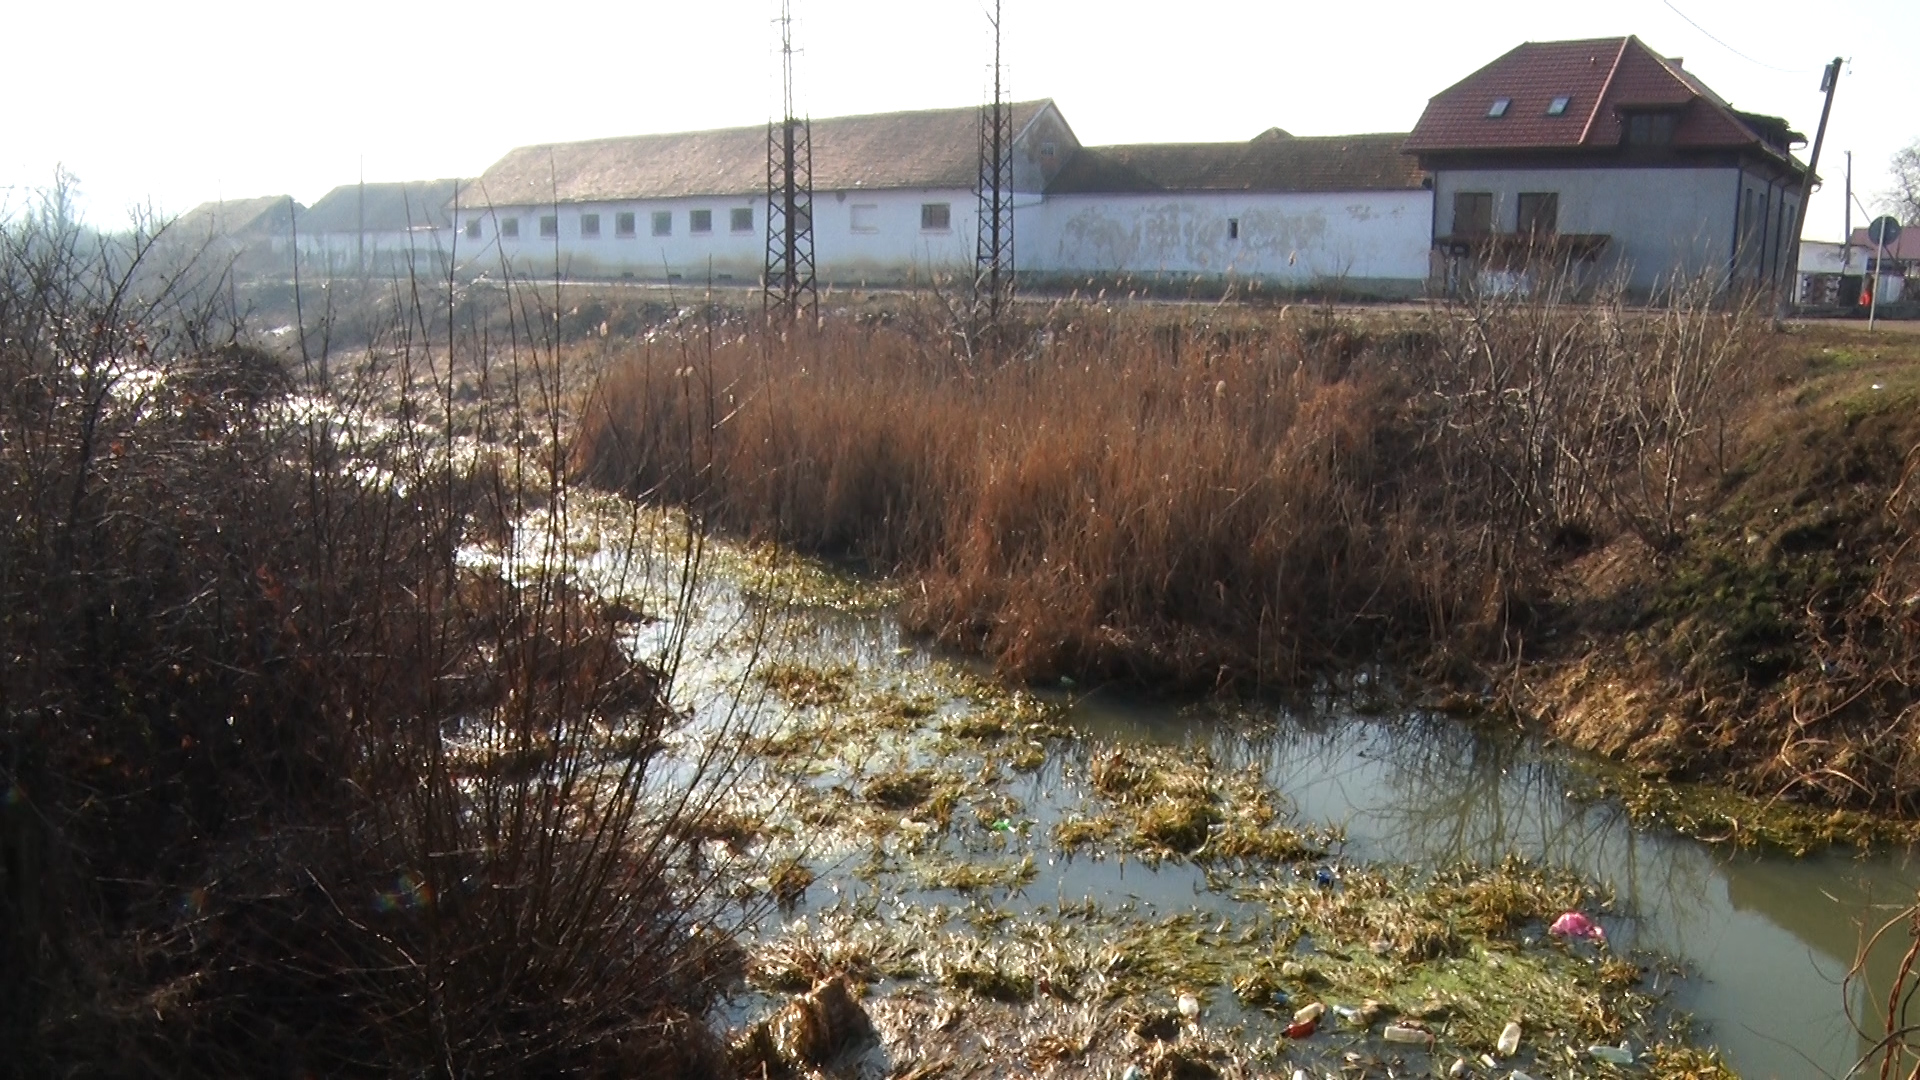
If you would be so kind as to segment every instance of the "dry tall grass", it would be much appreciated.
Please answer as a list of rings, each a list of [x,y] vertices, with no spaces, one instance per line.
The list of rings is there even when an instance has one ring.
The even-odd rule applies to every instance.
[[[1188,687],[1290,683],[1354,659],[1500,660],[1517,647],[1516,620],[1542,589],[1542,566],[1570,537],[1626,527],[1665,543],[1715,463],[1704,453],[1754,351],[1754,321],[1743,307],[1728,311],[1708,286],[1690,283],[1653,314],[1628,311],[1615,292],[1575,305],[1551,279],[1530,294],[1478,295],[1438,312],[1361,325],[1322,309],[1275,316],[1063,303],[1008,338],[1023,344],[991,363],[958,356],[924,310],[889,320],[833,321],[780,338],[734,329],[647,342],[598,394],[576,455],[576,471],[596,483],[698,508],[714,523],[910,575],[909,620],[949,641],[985,651],[1013,676],[1090,675]]]

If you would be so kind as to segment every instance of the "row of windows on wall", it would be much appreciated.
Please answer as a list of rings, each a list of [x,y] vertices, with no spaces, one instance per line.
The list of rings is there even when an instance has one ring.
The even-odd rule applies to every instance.
[[[1494,195],[1490,192],[1456,192],[1453,201],[1453,236],[1489,236],[1494,230]],[[1558,194],[1551,192],[1523,192],[1518,195],[1515,233],[1545,235],[1557,232]]]
[[[868,203],[854,203],[849,208],[849,231],[856,233],[876,233],[880,231],[880,208],[878,204]],[[920,226],[923,231],[947,231],[951,229],[951,204],[944,202],[920,204]]]
[[[707,235],[713,233],[713,211],[708,208],[687,211],[687,232],[693,235]],[[578,236],[583,239],[595,239],[602,235],[603,215],[599,213],[581,213],[577,219]],[[633,212],[617,212],[611,215],[614,235],[621,238],[631,238],[637,235],[637,215]],[[751,232],[754,228],[754,211],[749,206],[729,210],[729,230],[735,233]],[[662,237],[674,235],[675,215],[672,211],[654,211],[650,216],[651,236]],[[518,239],[521,234],[521,219],[514,216],[497,217],[498,235],[504,239]],[[537,217],[538,234],[542,238],[556,238],[559,234],[559,215],[550,214]],[[467,221],[465,231],[468,239],[481,239],[485,218],[475,217]]]
[[[951,203],[922,203],[920,210],[921,228],[927,231],[946,231],[951,229]],[[851,227],[853,232],[878,232],[878,204],[855,204],[851,209]],[[713,230],[713,210],[700,209],[687,211],[687,232],[693,235],[711,234]],[[584,240],[602,236],[603,214],[581,213],[578,220],[578,236]],[[674,234],[674,212],[656,211],[650,214],[650,233],[656,237],[666,237]],[[612,214],[615,237],[630,238],[637,235],[637,215],[631,211]],[[735,233],[751,232],[755,226],[752,207],[729,210],[729,229]],[[520,238],[521,221],[517,216],[498,217],[498,235],[504,239]],[[550,239],[559,236],[559,215],[538,215],[539,237]],[[469,239],[479,239],[483,236],[484,218],[477,217],[467,220],[465,232]]]

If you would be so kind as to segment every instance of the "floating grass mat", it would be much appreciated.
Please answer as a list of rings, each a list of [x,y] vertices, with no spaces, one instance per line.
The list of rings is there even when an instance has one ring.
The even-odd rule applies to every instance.
[[[1093,799],[1054,827],[1054,842],[1064,850],[1088,849],[1096,854],[1113,847],[1153,859],[1179,856],[1204,864],[1256,861],[1285,862],[1322,858],[1339,838],[1336,830],[1301,830],[1290,825],[1291,807],[1265,780],[1256,766],[1224,772],[1203,751],[1187,748],[1134,746],[1110,749],[1091,758],[1085,777]]]
[[[1720,786],[1647,777],[1626,766],[1604,760],[1579,758],[1571,774],[1577,778],[1574,795],[1593,801],[1616,800],[1637,826],[1665,828],[1704,842],[1746,849],[1777,850],[1799,857],[1837,844],[1864,850],[1911,844],[1920,839],[1920,824],[1848,810],[1818,808],[1778,799],[1765,800]]]
[[[1629,1041],[1655,1076],[1725,1076],[1718,1059],[1675,1044],[1685,1025],[1642,989],[1642,969],[1593,945],[1567,945],[1547,938],[1544,922],[1564,900],[1602,903],[1573,880],[1518,861],[1491,867],[1458,867],[1427,876],[1408,869],[1355,869],[1323,885],[1312,874],[1243,890],[1238,908],[1156,916],[1131,906],[1087,902],[1016,908],[981,899],[958,907],[910,905],[886,889],[795,919],[753,952],[749,978],[765,991],[790,991],[839,973],[866,987],[873,1008],[906,1000],[956,1016],[999,1017],[980,1037],[1023,1059],[1131,1062],[1157,1068],[1174,1049],[1226,1076],[1297,1066],[1380,1064],[1348,1075],[1440,1075],[1454,1059],[1470,1062],[1469,1075],[1494,1075],[1482,1060],[1553,1076],[1618,1076],[1613,1065],[1593,1059],[1587,1047]],[[1298,1008],[1317,1002],[1331,1009],[1313,1032],[1287,1039],[1282,1033]],[[1510,1021],[1524,1032],[1517,1053],[1500,1054],[1499,1035]],[[1429,1034],[1421,1045],[1388,1042],[1386,1024]]]

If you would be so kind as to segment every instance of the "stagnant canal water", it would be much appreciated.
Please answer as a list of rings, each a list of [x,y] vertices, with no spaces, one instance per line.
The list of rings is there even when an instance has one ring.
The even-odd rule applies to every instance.
[[[1895,932],[1870,957],[1866,982],[1842,986],[1867,934],[1912,902],[1920,885],[1920,861],[1905,851],[1861,856],[1838,850],[1805,857],[1737,851],[1635,826],[1618,804],[1574,797],[1569,761],[1532,741],[1488,733],[1446,716],[1365,716],[1334,702],[1310,709],[1250,706],[1231,719],[1108,690],[1054,690],[1078,736],[1051,747],[1047,762],[1011,787],[1042,836],[1073,799],[1064,775],[1087,744],[1153,743],[1203,751],[1224,769],[1256,764],[1271,785],[1290,799],[1299,820],[1343,828],[1342,859],[1442,866],[1465,861],[1492,864],[1512,855],[1573,872],[1613,893],[1619,917],[1606,919],[1614,950],[1672,956],[1685,968],[1665,986],[1673,1004],[1696,1018],[1696,1042],[1717,1047],[1743,1078],[1845,1076],[1872,1044],[1848,1019],[1848,1008],[1871,1028],[1908,939]],[[1148,911],[1173,912],[1210,903],[1203,872],[1186,863],[1045,858],[1023,894],[1040,902],[1067,900],[1135,901]],[[909,677],[931,660],[885,615],[854,619],[823,610],[812,615],[810,656],[850,659],[866,670],[897,668]],[[845,869],[829,860],[820,869],[828,883]],[[837,891],[859,892],[859,884],[840,880]]]
[[[1045,690],[1074,732],[1046,740],[1044,759],[1012,775],[1004,790],[1018,802],[1018,827],[995,839],[994,858],[1031,856],[1034,870],[1024,884],[998,891],[993,902],[1015,912],[1089,901],[1120,906],[1142,918],[1181,912],[1233,914],[1236,903],[1215,874],[1182,859],[1087,858],[1061,852],[1049,839],[1054,824],[1084,807],[1087,757],[1116,746],[1169,746],[1225,769],[1252,766],[1289,802],[1292,819],[1345,831],[1331,865],[1495,863],[1513,855],[1586,878],[1614,897],[1605,921],[1614,954],[1673,958],[1650,964],[1652,989],[1695,1019],[1694,1043],[1716,1047],[1744,1078],[1846,1076],[1871,1045],[1848,1015],[1873,1028],[1908,938],[1896,931],[1868,959],[1866,980],[1844,984],[1866,934],[1915,900],[1920,864],[1909,851],[1859,855],[1837,850],[1802,858],[1733,850],[1634,825],[1618,804],[1575,796],[1572,764],[1553,749],[1439,716],[1362,714],[1341,703],[1197,710],[1095,687]],[[761,666],[785,657],[854,670],[865,685],[913,688],[941,685],[936,672],[965,664],[906,636],[888,611],[765,601],[724,572],[711,574],[694,606],[683,686],[697,711],[737,712],[748,652]],[[858,870],[861,859],[823,845],[807,856],[817,878],[796,905],[770,916],[761,935],[861,899],[899,906],[965,905],[978,894],[911,887]],[[672,622],[653,623],[637,640],[642,649],[672,634]],[[978,842],[944,843],[960,859],[982,856]],[[759,723],[777,725],[784,707],[775,701]],[[1533,1076],[1563,1075],[1542,1060]],[[823,767],[818,784],[841,782]],[[1474,1075],[1508,1075],[1504,1066]]]

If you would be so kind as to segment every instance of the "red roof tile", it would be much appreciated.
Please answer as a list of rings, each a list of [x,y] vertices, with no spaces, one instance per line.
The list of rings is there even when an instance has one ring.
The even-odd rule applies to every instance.
[[[1920,260],[1920,223],[1912,226],[1904,227],[1894,242],[1886,248],[1885,255],[1890,260],[1898,259],[1903,261]],[[1875,247],[1868,235],[1868,228],[1862,227],[1854,230],[1850,238],[1851,245],[1856,249],[1870,253],[1875,252]]]
[[[1672,110],[1677,117],[1671,145],[1684,148],[1752,148],[1786,160],[1783,149],[1769,145],[1722,99],[1674,61],[1661,57],[1634,36],[1561,42],[1524,43],[1432,98],[1405,146],[1411,152],[1470,150],[1606,148],[1622,143],[1622,113],[1639,109]],[[1549,115],[1550,104],[1559,96],[1570,99],[1562,115]],[[1510,101],[1503,117],[1491,117],[1488,113],[1498,98]]]

